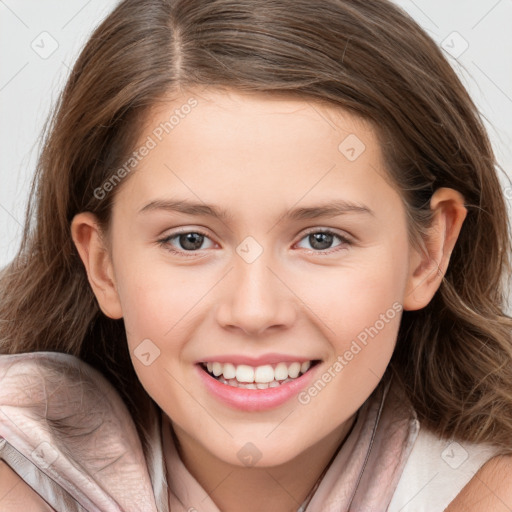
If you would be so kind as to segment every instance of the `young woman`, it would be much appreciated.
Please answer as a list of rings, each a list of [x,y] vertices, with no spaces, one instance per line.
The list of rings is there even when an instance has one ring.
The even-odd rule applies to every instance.
[[[7,511],[30,505],[30,510],[175,511],[483,511],[512,510],[512,371],[511,320],[504,312],[511,249],[506,208],[490,143],[473,102],[436,45],[404,12],[385,0],[214,0],[124,0],[96,30],[77,61],[51,121],[35,179],[23,242],[16,258],[1,274],[0,336],[0,505]]]

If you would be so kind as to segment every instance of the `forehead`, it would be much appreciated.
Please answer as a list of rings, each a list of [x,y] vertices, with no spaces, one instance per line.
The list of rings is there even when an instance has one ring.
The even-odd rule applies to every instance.
[[[237,139],[238,146],[245,142],[245,147],[250,147],[251,140],[263,137],[262,128],[269,134],[267,145],[273,139],[276,145],[282,145],[287,139],[293,143],[304,136],[313,143],[325,139],[325,143],[336,143],[343,134],[358,134],[372,146],[377,145],[376,135],[370,122],[334,104],[309,98],[301,98],[275,92],[255,92],[247,93],[230,90],[192,90],[172,98],[163,98],[150,110],[146,120],[144,134],[164,128],[163,136],[193,131],[201,135],[203,144],[213,141],[217,144],[223,140]],[[279,131],[278,140],[272,136]],[[298,152],[301,147],[295,147]]]
[[[396,192],[387,184],[379,141],[371,124],[341,108],[325,103],[278,94],[191,90],[159,103],[151,110],[138,145],[143,145],[151,139],[151,149],[139,162],[127,185],[133,199],[140,204],[159,195],[181,193],[207,201],[239,202],[248,201],[252,206],[257,196],[266,201],[273,195],[289,202],[318,198],[338,191],[361,200],[374,202]]]

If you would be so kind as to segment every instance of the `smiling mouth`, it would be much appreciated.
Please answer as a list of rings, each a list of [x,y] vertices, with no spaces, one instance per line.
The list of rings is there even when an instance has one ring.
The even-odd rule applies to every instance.
[[[278,387],[289,382],[296,380],[309,371],[321,361],[317,360],[312,360],[301,363],[297,362],[272,364],[255,367],[247,365],[236,365],[229,363],[212,362],[204,363],[199,363],[203,370],[220,383],[234,387],[245,389],[265,389]]]

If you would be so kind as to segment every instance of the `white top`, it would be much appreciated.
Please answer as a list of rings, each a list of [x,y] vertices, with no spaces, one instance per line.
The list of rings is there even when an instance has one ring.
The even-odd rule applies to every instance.
[[[451,441],[439,438],[429,431],[422,427],[415,442],[389,506],[388,512],[443,512],[465,486],[485,463],[499,452],[498,448],[493,445]]]

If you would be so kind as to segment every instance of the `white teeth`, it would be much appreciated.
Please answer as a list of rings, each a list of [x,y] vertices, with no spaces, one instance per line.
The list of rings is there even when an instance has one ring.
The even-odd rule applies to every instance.
[[[299,374],[301,369],[301,364],[297,362],[293,362],[288,368],[288,375],[290,378],[294,378],[298,377]]]
[[[221,363],[215,362],[213,364],[212,371],[215,376],[218,376],[222,374],[223,370],[223,366]]]
[[[311,366],[311,361],[307,361],[302,363],[298,362],[286,363],[282,362],[275,365],[265,365],[256,367],[252,367],[248,365],[240,365],[236,366],[231,363],[210,362],[206,363],[207,370],[215,376],[221,382],[239,387],[243,387],[250,389],[265,389],[278,386],[282,383],[291,381],[300,375],[308,371]],[[237,384],[244,384],[240,386]]]
[[[269,388],[278,387],[282,384],[286,383],[291,381],[293,379],[287,379],[282,382],[273,381],[270,383],[241,383],[234,379],[226,380],[221,376],[218,380],[222,383],[230,386],[245,389],[265,389]]]
[[[254,374],[254,381],[257,383],[268,383],[274,381],[274,371],[271,365],[261,366],[256,368]]]
[[[238,365],[236,368],[236,378],[238,382],[245,383],[250,383],[254,382],[254,370],[251,366],[245,365]]]
[[[288,369],[286,364],[284,363],[279,363],[276,367],[274,371],[275,373],[275,380],[279,381],[280,380],[285,380],[288,376]]]
[[[310,361],[306,361],[301,364],[300,372],[303,373],[304,373],[309,369],[311,365]]]
[[[233,379],[236,377],[236,369],[234,365],[230,363],[225,363],[223,369],[223,375],[226,380]]]

